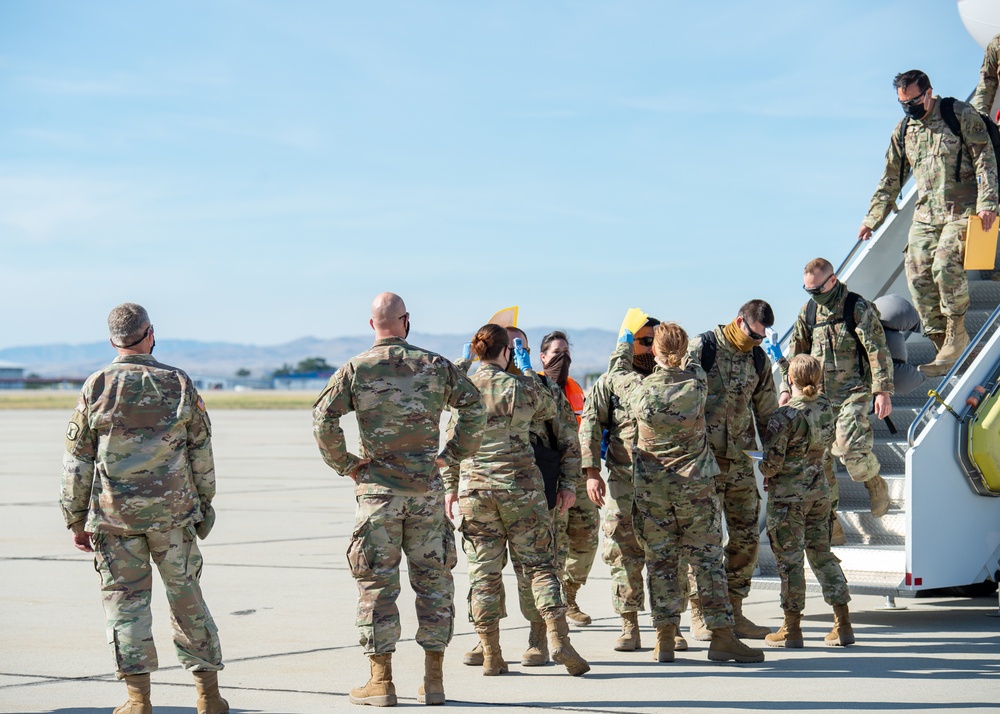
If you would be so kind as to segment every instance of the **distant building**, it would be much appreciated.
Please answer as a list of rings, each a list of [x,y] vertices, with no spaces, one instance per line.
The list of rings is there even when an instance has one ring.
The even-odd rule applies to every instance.
[[[327,383],[334,372],[331,371],[296,373],[272,377],[273,388],[277,390],[283,390],[314,391],[318,393],[324,389]]]
[[[21,389],[25,388],[24,373],[24,367],[14,363],[4,361],[0,361],[0,389]]]

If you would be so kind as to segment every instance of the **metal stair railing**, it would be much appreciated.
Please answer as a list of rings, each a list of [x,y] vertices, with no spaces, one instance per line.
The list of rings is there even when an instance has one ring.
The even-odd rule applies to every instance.
[[[979,347],[994,332],[1000,318],[1000,306],[998,306],[984,324],[948,373],[942,378],[937,390],[928,390],[928,400],[919,412],[909,428],[907,436],[908,444],[912,448],[925,422],[929,423],[929,416],[932,407],[937,404],[944,405],[947,398],[957,386],[958,381],[955,377],[958,373],[966,368],[966,363],[974,361],[979,355]],[[960,420],[971,407],[966,407],[962,414],[955,414]]]

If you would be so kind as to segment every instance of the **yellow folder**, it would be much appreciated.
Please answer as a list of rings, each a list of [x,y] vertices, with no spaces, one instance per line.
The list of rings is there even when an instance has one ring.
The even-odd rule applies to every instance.
[[[968,221],[966,233],[964,265],[964,270],[993,270],[995,266],[996,249],[997,245],[999,219],[994,220],[990,230],[984,232],[979,215],[971,215]]]

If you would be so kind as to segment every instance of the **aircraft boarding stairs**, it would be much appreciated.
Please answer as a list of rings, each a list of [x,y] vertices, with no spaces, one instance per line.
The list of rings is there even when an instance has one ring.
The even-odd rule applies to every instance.
[[[1000,364],[1000,282],[981,279],[977,271],[969,271],[971,306],[965,320],[971,344],[950,375],[928,379],[906,396],[894,397],[891,419],[898,433],[891,434],[886,423],[872,417],[875,429],[875,449],[891,498],[890,512],[878,520],[870,515],[867,488],[852,481],[841,464],[836,464],[840,498],[839,513],[848,543],[835,548],[853,593],[886,595],[888,606],[895,606],[895,596],[913,596],[922,589],[955,588],[954,594],[970,594],[987,589],[1000,577],[1000,498],[983,487],[978,474],[969,475],[958,457],[959,418],[967,412],[966,400],[976,385],[984,385]],[[903,251],[912,217],[915,191],[910,181],[900,208],[870,241],[856,245],[836,274],[852,289],[870,300],[894,292],[910,300],[903,267]],[[762,522],[761,545],[755,587],[780,588],[776,565]],[[909,363],[916,365],[932,361],[936,350],[927,338],[914,333],[907,341]],[[819,593],[819,586],[807,564],[806,575],[810,592]],[[955,415],[927,395],[936,389]],[[782,347],[787,352],[789,332],[784,335]]]

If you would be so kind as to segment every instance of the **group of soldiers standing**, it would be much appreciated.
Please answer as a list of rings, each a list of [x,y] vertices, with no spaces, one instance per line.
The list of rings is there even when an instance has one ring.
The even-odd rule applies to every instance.
[[[731,322],[690,338],[679,325],[629,313],[609,366],[587,396],[569,376],[569,337],[552,332],[541,345],[542,372],[533,372],[525,333],[513,327],[483,326],[457,364],[406,342],[411,318],[398,294],[380,293],[371,306],[375,345],[338,369],[314,405],[314,433],[326,464],[356,482],[357,518],[347,559],[359,589],[357,624],[372,676],[351,694],[351,702],[384,706],[397,703],[390,661],[400,634],[398,608],[400,562],[405,554],[419,622],[416,640],[425,651],[425,675],[417,697],[425,704],[444,704],[443,657],[454,627],[455,519],[470,566],[470,616],[481,641],[463,660],[492,676],[508,671],[499,646],[499,622],[506,614],[501,574],[510,551],[522,612],[531,625],[523,666],[560,662],[575,677],[591,668],[570,642],[567,622],[591,623],[575,599],[597,554],[599,530],[613,581],[612,607],[622,620],[615,651],[640,649],[639,615],[648,592],[659,663],[688,647],[677,626],[686,603],[690,603],[693,638],[710,641],[709,659],[760,662],[764,654],[740,641],[760,638],[773,647],[802,647],[801,615],[805,599],[804,561],[807,557],[835,614],[827,645],[852,645],[848,585],[830,546],[843,541],[833,458],[869,490],[873,517],[885,515],[892,502],[874,454],[870,411],[882,419],[892,413],[893,363],[877,308],[839,280],[830,261],[818,258],[805,265],[803,286],[810,298],[795,320],[786,360],[773,340],[761,349],[775,315],[764,300],[749,300]],[[196,539],[207,537],[214,521],[215,479],[209,416],[188,375],[153,358],[155,331],[143,307],[125,302],[109,314],[109,338],[119,357],[87,380],[67,429],[61,507],[76,548],[95,554],[117,673],[127,684],[129,699],[115,714],[150,714],[150,673],[158,667],[151,634],[151,565],[156,564],[167,591],[178,658],[195,675],[199,714],[226,714],[216,675],[223,668],[220,639],[199,587],[202,562]],[[1000,77],[1000,35],[989,44],[972,105],[934,95],[927,75],[916,69],[895,76],[894,89],[907,117],[893,131],[884,172],[857,238],[867,240],[884,221],[911,169],[919,192],[904,263],[911,297],[937,355],[921,372],[936,377],[950,370],[969,342],[964,320],[970,301],[962,262],[964,230],[972,214],[988,229],[997,218],[998,178],[989,117]],[[764,451],[760,467],[769,496],[765,527],[781,574],[784,623],[776,633],[742,614],[757,561],[761,502],[751,456],[759,437]],[[338,420],[355,411],[361,436],[358,456],[349,451]],[[445,446],[439,449],[441,415],[453,412]],[[467,376],[473,354],[482,364],[471,378]],[[783,379],[776,385],[770,361],[777,362]]]

